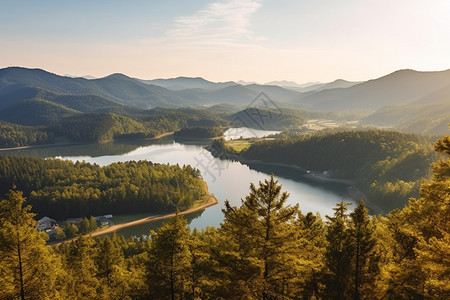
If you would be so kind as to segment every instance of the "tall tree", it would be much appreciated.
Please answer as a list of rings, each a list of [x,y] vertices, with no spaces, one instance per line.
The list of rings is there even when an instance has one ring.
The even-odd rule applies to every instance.
[[[94,299],[99,291],[100,285],[98,278],[98,270],[95,264],[95,260],[97,257],[97,250],[95,246],[95,241],[90,237],[84,237],[82,236],[69,244],[66,257],[66,266],[69,276],[68,280],[70,283],[68,288],[69,290],[69,294],[73,295],[76,299]]]
[[[163,224],[156,232],[151,230],[151,248],[149,252],[148,272],[150,292],[150,296],[154,298],[165,299],[183,299],[185,294],[190,291],[191,255],[189,248],[190,231],[187,227],[187,221],[182,216],[178,215]]]
[[[326,292],[326,298],[333,299],[344,299],[348,285],[349,274],[350,256],[351,250],[346,243],[348,236],[348,221],[347,206],[352,204],[341,201],[340,203],[337,203],[335,208],[332,209],[335,210],[334,217],[326,216],[328,225],[326,237],[328,243],[326,248],[325,257],[326,270],[325,277],[325,283],[327,288]]]
[[[304,250],[302,253],[304,257],[309,264],[305,265],[308,272],[302,274],[305,279],[303,290],[303,299],[310,299],[313,297],[317,296],[321,293],[320,278],[321,273],[324,267],[325,255],[325,251],[327,243],[325,236],[326,232],[325,224],[319,214],[314,214],[309,212],[305,215],[299,214],[299,218],[298,223],[301,234],[301,243],[303,244]]]
[[[397,257],[392,267],[392,277],[391,288],[392,294],[406,297],[422,299],[450,299],[450,249],[449,245],[450,235],[450,137],[446,136],[435,144],[435,150],[444,157],[432,165],[433,175],[431,181],[424,181],[421,186],[419,199],[410,198],[408,206],[400,211],[395,211],[390,214],[390,226],[395,242]]]
[[[361,200],[359,204],[350,215],[349,227],[347,236],[348,240],[347,244],[351,247],[352,251],[351,256],[351,263],[352,273],[351,280],[353,283],[353,298],[357,300],[362,298],[367,299],[373,296],[374,283],[379,272],[378,263],[378,253],[376,253],[376,239],[374,234],[375,228],[369,217],[367,208],[366,208],[363,200]]]
[[[293,207],[285,205],[289,194],[281,191],[281,187],[272,175],[270,179],[259,183],[259,189],[251,183],[250,194],[243,200],[240,208],[233,207],[226,201],[224,210],[225,220],[221,229],[222,233],[228,241],[229,248],[227,265],[235,266],[230,269],[231,280],[235,279],[238,285],[240,280],[244,285],[236,293],[243,293],[250,297],[254,297],[262,299],[273,299],[283,297],[288,300],[296,292],[299,270],[301,263],[298,258],[298,236],[294,224],[298,211],[298,205]]]
[[[98,254],[97,260],[98,276],[100,280],[100,283],[105,294],[109,295],[109,299],[124,299],[128,294],[130,288],[128,282],[131,276],[130,272],[126,269],[123,251],[122,250],[119,244],[119,239],[115,233],[112,237],[107,237],[102,241],[98,242]]]
[[[14,188],[8,192],[7,199],[0,201],[0,299],[37,299],[56,298],[59,296],[55,292],[55,281],[60,276],[61,268],[60,263],[50,247],[45,247],[45,241],[42,236],[36,229],[37,222],[32,218],[36,215],[30,212],[31,206],[24,206],[25,202],[22,192],[18,191]]]

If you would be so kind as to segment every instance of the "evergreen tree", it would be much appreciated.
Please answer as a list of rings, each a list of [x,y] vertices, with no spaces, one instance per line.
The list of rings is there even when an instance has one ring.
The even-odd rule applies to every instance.
[[[298,224],[302,239],[301,239],[304,249],[305,250],[298,254],[305,256],[305,261],[310,262],[304,267],[308,270],[303,275],[305,282],[303,289],[303,299],[311,299],[311,297],[317,296],[321,293],[320,276],[324,267],[325,253],[327,243],[325,235],[326,233],[326,227],[319,213],[315,214],[309,212],[305,215],[299,214],[299,219]]]
[[[187,227],[187,222],[182,216],[178,215],[163,224],[156,232],[151,230],[151,248],[149,252],[148,273],[148,279],[151,297],[161,299],[183,299],[187,293],[191,290],[190,273],[191,275],[191,255],[189,248],[190,231]]]
[[[326,216],[328,220],[328,226],[326,235],[327,245],[325,255],[325,265],[326,263],[325,280],[326,290],[325,292],[326,298],[333,299],[344,299],[347,291],[349,279],[350,256],[351,250],[350,245],[347,244],[348,234],[347,230],[348,226],[348,221],[347,206],[352,204],[341,201],[333,210],[335,210],[334,217]]]
[[[61,269],[60,263],[53,253],[52,249],[45,246],[45,241],[42,236],[36,229],[37,222],[32,218],[36,215],[30,212],[31,206],[24,206],[25,200],[21,193],[14,188],[8,192],[7,199],[0,201],[0,299],[37,299],[58,298],[59,296],[55,291],[55,283],[57,278],[60,277]]]
[[[90,237],[81,237],[69,243],[66,258],[66,267],[67,269],[69,285],[68,289],[70,294],[77,299],[95,299],[100,288],[99,281],[97,277],[97,268],[95,264],[95,260],[97,256],[97,250],[95,247],[95,241]]]
[[[294,226],[295,219],[298,212],[298,205],[291,207],[285,205],[289,194],[281,191],[281,187],[272,175],[270,179],[259,183],[259,189],[251,183],[250,194],[243,200],[240,208],[231,207],[227,201],[224,210],[225,218],[221,231],[229,248],[222,254],[228,259],[221,259],[229,269],[228,279],[230,284],[238,287],[230,297],[253,297],[263,299],[271,299],[280,298],[291,299],[297,291],[301,262],[298,258],[299,245],[298,240],[298,232]]]
[[[97,261],[98,275],[102,289],[104,294],[108,295],[108,299],[123,299],[128,295],[130,287],[129,286],[128,281],[131,276],[130,272],[126,269],[123,251],[122,250],[119,244],[117,235],[115,233],[112,237],[107,237],[103,240],[98,242],[98,256]]]
[[[450,299],[450,282],[449,278],[450,272],[450,249],[449,245],[450,233],[450,137],[446,136],[435,144],[435,150],[445,157],[432,165],[433,175],[431,181],[424,181],[420,187],[420,199],[410,199],[408,205],[403,210],[391,212],[389,216],[389,225],[395,242],[394,247],[395,253],[393,264],[391,268],[391,280],[390,293],[395,296],[407,298],[428,299]]]
[[[92,215],[89,219],[89,228],[90,230],[88,231],[94,231],[96,230],[98,226],[97,227],[97,222],[95,218]]]
[[[359,204],[350,215],[350,219],[348,233],[347,237],[348,239],[347,243],[353,251],[351,254],[351,265],[352,271],[351,280],[353,284],[353,289],[352,298],[356,300],[361,299],[368,299],[373,297],[374,283],[379,273],[378,260],[378,253],[376,253],[376,240],[374,234],[375,229],[373,224],[372,224],[363,200],[361,200]]]

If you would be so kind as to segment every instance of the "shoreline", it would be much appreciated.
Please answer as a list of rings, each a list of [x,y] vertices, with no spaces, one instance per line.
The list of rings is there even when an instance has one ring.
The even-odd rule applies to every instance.
[[[150,216],[144,218],[129,222],[115,225],[84,235],[85,236],[89,236],[93,237],[102,235],[114,232],[124,228],[130,227],[155,221],[167,219],[175,217],[177,213],[170,213],[162,216],[158,215]],[[211,195],[207,195],[208,199],[202,204],[198,206],[190,208],[186,210],[179,213],[178,215],[186,215],[200,211],[215,205],[219,203],[218,199]]]
[[[81,142],[79,143],[75,142],[71,142],[69,143],[57,143],[51,144],[31,145],[27,145],[23,146],[13,147],[0,148],[0,151],[19,150],[25,149],[42,148],[47,148],[63,146],[68,146],[87,145],[92,143],[87,143]],[[174,134],[173,130],[172,132],[166,132],[151,138],[135,139],[136,140],[156,140],[160,139],[164,137],[170,136]],[[118,139],[116,140],[112,140],[94,143],[91,144],[101,144],[118,141],[125,141],[134,140],[132,139]]]
[[[89,237],[94,237],[115,232],[121,229],[138,225],[171,218],[175,217],[177,213],[171,213],[164,215],[152,215],[147,217],[132,221],[120,224],[113,225],[99,230],[82,235],[84,237],[91,236]],[[219,200],[214,196],[208,192],[208,188],[206,182],[204,182],[206,189],[207,194],[204,197],[204,201],[200,205],[192,207],[186,210],[180,212],[178,215],[187,215],[203,210],[207,208],[215,205],[219,203]],[[79,236],[73,238],[65,240],[47,244],[47,246],[57,246],[63,243],[68,243],[73,241],[81,237]]]

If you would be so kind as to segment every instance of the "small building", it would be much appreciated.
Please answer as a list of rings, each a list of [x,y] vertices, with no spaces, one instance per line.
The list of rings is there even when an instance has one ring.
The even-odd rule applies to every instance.
[[[98,221],[100,224],[100,226],[109,226],[110,224],[110,222],[106,217],[102,216],[104,217],[100,217],[98,220]]]
[[[65,221],[71,224],[73,224],[81,222],[83,219],[81,218],[70,218]]]
[[[56,228],[58,226],[57,222],[53,219],[50,218],[46,216],[38,220],[38,224],[36,227],[37,230],[42,231],[47,231],[47,230]]]

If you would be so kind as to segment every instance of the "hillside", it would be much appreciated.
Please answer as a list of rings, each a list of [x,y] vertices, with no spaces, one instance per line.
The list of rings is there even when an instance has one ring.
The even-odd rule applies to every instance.
[[[36,128],[18,125],[2,121],[0,121],[0,147],[19,147],[28,145],[47,144],[53,142],[53,136],[44,130],[40,128]]]
[[[237,84],[233,82],[217,82],[219,83],[209,81],[204,79],[200,77],[178,77],[176,78],[163,79],[143,80],[139,80],[144,83],[149,84],[160,86],[170,90],[198,89],[213,90],[223,88],[229,86]]]
[[[303,93],[310,92],[316,92],[328,89],[341,88],[347,88],[355,85],[361,82],[352,82],[341,79],[334,80],[336,81],[325,83],[314,83],[306,86],[292,87],[286,86],[284,87],[289,88]]]
[[[305,111],[290,109],[269,109],[250,107],[230,115],[226,118],[231,122],[231,127],[246,127],[263,130],[282,130],[290,128],[298,128],[304,124],[309,115]]]
[[[400,131],[427,134],[444,134],[448,132],[448,128],[450,121],[450,101],[442,101],[442,102],[423,104],[416,104],[392,106],[385,107],[362,119],[361,122],[366,125],[385,126],[394,128]]]
[[[307,86],[302,92],[273,85],[264,85],[254,84],[242,85],[232,82],[216,83],[200,78],[181,77],[169,79],[158,79],[154,82],[173,89],[169,89],[138,79],[134,79],[118,73],[100,79],[91,79],[64,77],[41,70],[14,67],[0,70],[0,119],[11,122],[29,125],[47,124],[76,113],[113,113],[133,118],[137,115],[145,115],[144,109],[156,107],[218,107],[223,113],[245,107],[261,107],[271,109],[297,108],[309,111],[317,116],[319,112],[340,112],[349,111],[373,115],[361,120],[363,125],[389,126],[399,130],[420,133],[444,133],[450,120],[445,114],[448,109],[450,93],[450,70],[437,72],[419,72],[411,70],[401,70],[376,79],[361,83],[338,80],[330,83]],[[31,109],[18,102],[37,98],[29,103],[35,112],[47,115],[29,117]],[[270,103],[254,103],[262,91]],[[237,108],[223,110],[222,104],[235,106]],[[285,128],[290,122],[281,125]],[[22,109],[27,115],[22,115]]]
[[[427,96],[449,85],[450,83],[450,70],[437,72],[421,72],[410,70],[400,70],[385,76],[349,87],[350,88],[329,89],[310,94],[298,99],[297,105],[301,105],[306,106],[312,109],[323,110],[376,110],[388,105],[410,104],[421,99],[421,103],[427,101]]]
[[[184,105],[183,99],[172,93],[168,90],[158,86],[145,84],[137,80],[133,79],[121,74],[114,74],[103,78],[90,80],[82,78],[73,78],[60,76],[38,69],[30,69],[14,67],[0,70],[0,96],[14,92],[25,87],[36,87],[48,90],[55,93],[75,95],[94,95],[99,96],[116,101],[123,104],[145,108],[162,105],[171,106]]]
[[[299,166],[304,169],[321,173],[326,171],[334,177],[354,180],[357,186],[367,195],[369,200],[386,212],[395,208],[402,208],[406,203],[407,199],[418,195],[418,191],[422,178],[427,178],[429,173],[429,165],[433,158],[432,143],[429,139],[422,136],[389,131],[373,130],[367,131],[334,132],[312,135],[299,135],[295,137],[280,137],[276,140],[264,141],[253,144],[241,153],[241,157],[245,160],[253,160]]]
[[[35,99],[30,99],[21,101],[0,111],[0,120],[6,121],[12,123],[29,126],[46,125],[55,123],[67,117],[79,114],[79,112],[61,105],[45,100],[33,98]]]

